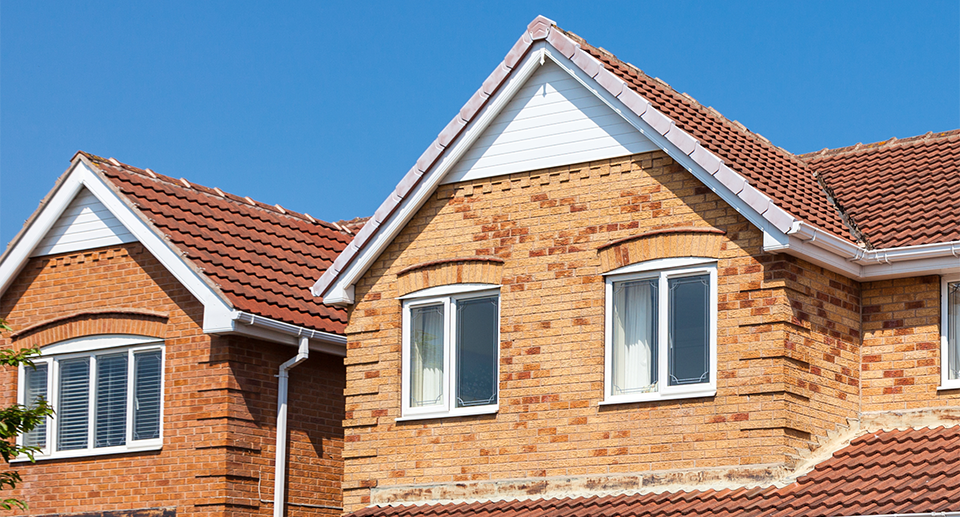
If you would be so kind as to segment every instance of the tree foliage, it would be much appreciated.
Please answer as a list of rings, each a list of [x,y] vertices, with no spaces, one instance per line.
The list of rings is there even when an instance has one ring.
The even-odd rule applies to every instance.
[[[0,408],[0,454],[5,462],[18,457],[24,456],[33,461],[35,452],[39,452],[39,448],[20,445],[15,441],[16,437],[33,429],[42,423],[46,417],[53,414],[53,410],[48,404],[46,400],[41,399],[37,403],[26,406],[17,404],[4,408]],[[28,367],[34,367],[32,359],[40,355],[40,348],[30,348],[17,351],[9,349],[0,350],[0,365],[16,367],[22,364]],[[13,489],[22,479],[16,470],[0,472],[0,490],[7,489]],[[24,510],[28,509],[26,503],[15,498],[3,498],[0,502],[0,507],[7,510],[15,506]],[[5,321],[0,317],[0,331],[7,331],[11,330]]]

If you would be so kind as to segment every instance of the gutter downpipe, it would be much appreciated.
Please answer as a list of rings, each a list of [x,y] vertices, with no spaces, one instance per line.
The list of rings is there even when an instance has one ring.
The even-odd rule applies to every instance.
[[[278,389],[278,407],[276,431],[275,485],[274,490],[274,500],[273,517],[283,517],[285,506],[285,493],[286,482],[285,478],[287,447],[287,403],[289,370],[306,360],[309,356],[309,338],[302,335],[299,339],[299,349],[297,355],[280,365],[278,375],[279,380]]]

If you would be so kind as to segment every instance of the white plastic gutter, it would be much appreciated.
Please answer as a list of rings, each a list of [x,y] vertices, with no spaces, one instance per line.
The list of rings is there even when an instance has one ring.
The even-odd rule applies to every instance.
[[[309,337],[301,336],[297,355],[280,365],[278,375],[279,379],[278,392],[278,407],[276,431],[275,479],[273,517],[283,517],[285,506],[285,493],[286,481],[285,477],[287,449],[287,405],[289,370],[306,360],[309,356]]]
[[[294,325],[249,313],[236,311],[232,315],[233,319],[240,323],[271,330],[299,337],[308,337],[309,339],[322,341],[331,344],[341,345],[345,346],[347,341],[346,337],[341,335],[311,329]],[[336,355],[345,356],[344,352]]]
[[[930,261],[925,266],[918,262],[938,259],[939,267],[956,268],[960,269],[960,241],[869,250],[831,234],[805,222],[797,221],[787,233],[789,240],[786,244],[764,245],[764,251],[777,252],[791,250],[801,256],[821,260],[854,275],[859,280],[872,280],[876,278],[896,276],[908,276],[920,273],[929,268]],[[817,249],[826,252],[830,255],[819,255]],[[890,266],[896,263],[901,263],[895,267]]]

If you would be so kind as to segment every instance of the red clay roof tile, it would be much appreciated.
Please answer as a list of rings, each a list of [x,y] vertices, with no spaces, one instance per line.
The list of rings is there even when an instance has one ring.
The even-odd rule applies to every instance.
[[[692,515],[726,517],[761,516],[768,517],[854,515],[960,511],[960,426],[946,428],[877,432],[859,437],[808,473],[787,486],[730,490],[715,490],[603,497],[497,501],[493,502],[368,507],[350,515],[358,517],[484,516],[545,515],[561,517],[630,515],[643,516]]]
[[[290,211],[223,192],[158,174],[151,175],[144,170],[124,164],[116,165],[107,159],[84,153],[120,191],[137,207],[144,217],[213,282],[236,309],[292,324],[342,335],[346,324],[346,311],[325,305],[310,295],[309,289],[314,279],[328,267],[353,237],[338,226]]]
[[[739,123],[727,119],[714,110],[704,107],[687,95],[681,94],[657,78],[653,78],[604,50],[590,45],[582,38],[570,32],[564,31],[567,36],[580,44],[581,48],[603,63],[605,67],[651,103],[653,107],[674,121],[676,125],[697,139],[702,146],[725,160],[728,166],[749,180],[753,186],[772,199],[776,204],[790,213],[850,241],[851,236],[837,212],[826,200],[810,169],[794,155],[770,143],[767,139],[749,131]]]
[[[852,216],[873,247],[882,248],[960,241],[960,135],[960,129],[901,140],[894,139],[877,143],[816,152],[799,156],[811,170],[816,171],[833,191],[839,204],[848,216]]]

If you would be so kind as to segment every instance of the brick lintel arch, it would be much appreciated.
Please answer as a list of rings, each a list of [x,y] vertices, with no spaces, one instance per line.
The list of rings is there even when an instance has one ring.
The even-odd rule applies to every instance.
[[[406,267],[398,272],[398,288],[400,296],[426,288],[444,285],[463,283],[470,283],[501,284],[504,259],[493,256],[472,256],[429,261]]]
[[[702,257],[719,258],[722,245],[722,237],[727,233],[723,230],[712,228],[686,227],[676,227],[655,230],[607,242],[598,247],[602,273],[632,264],[654,259],[684,257]]]
[[[104,334],[118,334],[137,335],[164,338],[166,323],[169,317],[168,313],[132,308],[107,308],[107,309],[80,311],[63,315],[43,321],[11,334],[11,339],[21,346],[41,346],[79,337]]]

